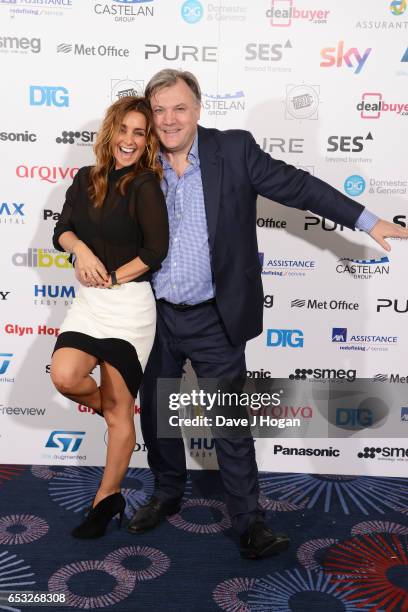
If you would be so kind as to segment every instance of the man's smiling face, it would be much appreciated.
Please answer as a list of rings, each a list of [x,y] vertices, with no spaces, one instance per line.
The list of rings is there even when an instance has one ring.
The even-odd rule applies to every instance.
[[[174,85],[159,89],[153,93],[150,102],[152,108],[155,128],[158,137],[164,150],[170,153],[188,153],[195,136],[201,108],[199,102],[192,91],[184,81],[179,79]]]

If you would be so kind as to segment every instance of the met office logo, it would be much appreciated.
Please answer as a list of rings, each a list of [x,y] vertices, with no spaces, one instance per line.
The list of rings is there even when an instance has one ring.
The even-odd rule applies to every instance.
[[[347,177],[344,183],[344,189],[346,194],[350,196],[356,197],[361,195],[365,191],[366,185],[365,179],[359,175],[352,175]]]
[[[204,12],[203,6],[199,0],[186,0],[181,7],[181,15],[184,21],[185,21],[189,24],[194,24],[198,22],[202,19]]]

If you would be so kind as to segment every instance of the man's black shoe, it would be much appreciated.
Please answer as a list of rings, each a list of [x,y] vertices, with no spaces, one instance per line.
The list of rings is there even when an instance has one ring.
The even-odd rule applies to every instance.
[[[290,539],[286,534],[276,533],[271,530],[262,522],[256,522],[240,537],[240,551],[241,557],[248,559],[259,559],[275,555],[287,549],[290,544]]]
[[[156,527],[167,517],[180,511],[180,500],[178,500],[167,502],[161,501],[155,497],[152,497],[148,503],[138,509],[129,523],[127,529],[130,533],[137,534],[143,533]]]

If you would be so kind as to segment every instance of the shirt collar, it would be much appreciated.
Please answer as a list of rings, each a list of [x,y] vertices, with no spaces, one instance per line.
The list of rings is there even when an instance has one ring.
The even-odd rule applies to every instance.
[[[189,152],[187,158],[191,165],[193,166],[199,163],[198,139],[198,131],[196,131],[195,137],[192,144]],[[162,150],[159,150],[158,157],[159,160],[162,165],[164,170],[170,169],[171,165],[165,156]]]

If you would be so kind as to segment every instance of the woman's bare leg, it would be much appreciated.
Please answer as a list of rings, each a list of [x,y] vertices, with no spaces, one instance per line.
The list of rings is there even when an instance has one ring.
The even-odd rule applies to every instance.
[[[51,378],[55,386],[59,392],[73,401],[91,408],[99,412],[101,411],[101,398],[99,389],[95,381],[90,374],[97,364],[97,358],[77,349],[63,347],[54,352],[51,364]]]
[[[129,391],[120,373],[111,364],[104,362],[101,366],[101,403],[104,417],[108,426],[108,442],[105,468],[102,480],[94,501],[94,506],[107,496],[120,491],[121,483],[127,471],[136,440],[134,422],[134,398]]]

